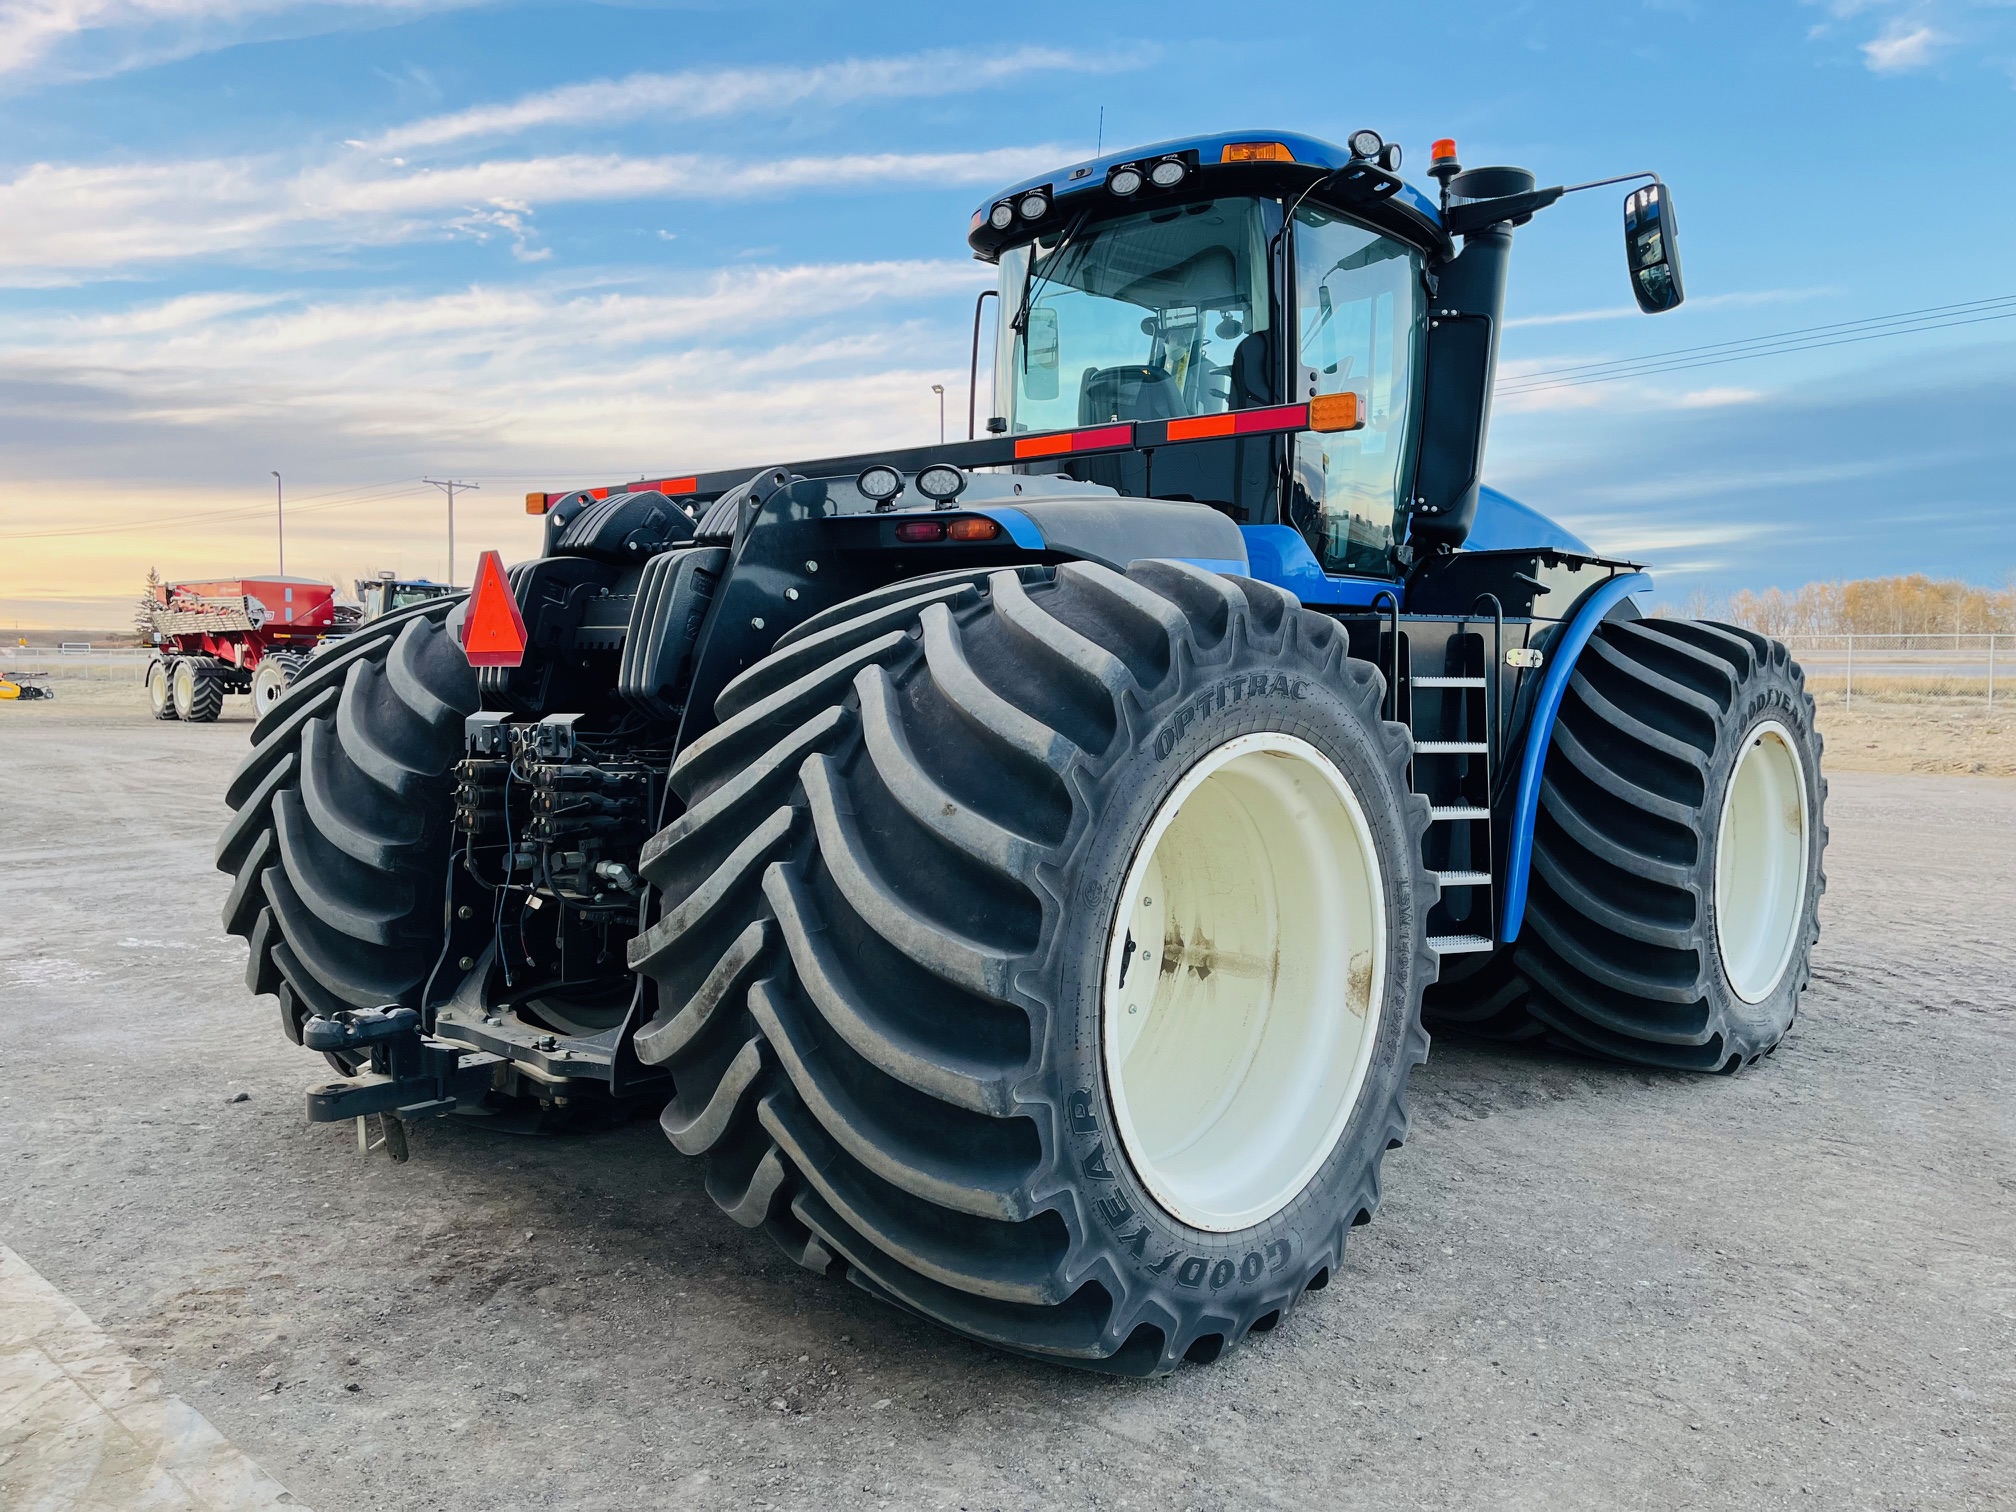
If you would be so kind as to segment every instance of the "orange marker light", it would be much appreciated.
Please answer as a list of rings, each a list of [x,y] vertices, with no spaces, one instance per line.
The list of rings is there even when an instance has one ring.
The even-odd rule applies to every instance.
[[[966,542],[983,541],[998,538],[1002,533],[1002,527],[995,521],[987,517],[977,516],[957,519],[950,522],[946,532],[949,539]]]
[[[1270,161],[1295,162],[1294,156],[1285,144],[1278,142],[1262,142],[1229,143],[1221,149],[1220,163],[1236,163]]]
[[[522,665],[528,638],[527,628],[496,550],[481,552],[470,600],[461,630],[461,641],[467,660],[472,667],[516,667]]]
[[[1458,155],[1455,139],[1438,139],[1431,144],[1431,161],[1455,160]]]
[[[525,495],[525,512],[529,515],[544,515],[550,507],[548,495],[543,492],[532,492]]]
[[[1309,424],[1311,429],[1320,432],[1333,432],[1357,430],[1364,426],[1366,418],[1357,392],[1346,391],[1316,396],[1309,401]]]

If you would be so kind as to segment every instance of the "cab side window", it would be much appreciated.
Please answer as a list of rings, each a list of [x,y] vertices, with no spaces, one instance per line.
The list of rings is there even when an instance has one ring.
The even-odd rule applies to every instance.
[[[1365,424],[1356,432],[1306,433],[1297,439],[1295,497],[1289,514],[1328,571],[1385,575],[1392,571],[1394,548],[1405,535],[1407,462],[1413,451],[1421,338],[1426,316],[1418,253],[1323,209],[1305,206],[1297,211],[1294,237],[1299,399],[1348,390],[1357,393]]]

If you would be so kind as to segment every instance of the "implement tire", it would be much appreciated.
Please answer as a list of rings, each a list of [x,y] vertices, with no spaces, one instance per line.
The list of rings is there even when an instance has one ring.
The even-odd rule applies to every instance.
[[[186,723],[215,722],[220,715],[225,694],[223,681],[209,657],[181,657],[173,662],[170,677],[170,688],[175,717]]]
[[[288,687],[308,660],[307,653],[296,651],[269,651],[262,656],[252,676],[250,689],[255,719],[267,713],[278,704]]]
[[[145,676],[145,685],[151,714],[156,720],[171,721],[178,719],[172,689],[173,660],[157,657],[150,661]]]
[[[216,846],[216,865],[235,878],[224,909],[224,927],[249,943],[248,988],[280,999],[283,1029],[298,1043],[303,1017],[396,1003],[414,1006],[440,952],[453,804],[449,768],[463,753],[463,718],[478,706],[475,678],[445,621],[458,602],[443,599],[345,642],[339,653],[315,660],[253,728],[254,745],[226,791],[233,814]]]
[[[635,1038],[639,1058],[671,1069],[678,1091],[660,1121],[678,1149],[707,1157],[709,1194],[740,1224],[766,1229],[794,1258],[970,1337],[1033,1357],[1127,1374],[1159,1374],[1268,1328],[1338,1270],[1346,1231],[1377,1207],[1381,1157],[1406,1131],[1406,1078],[1427,1053],[1418,1000],[1436,965],[1424,933],[1436,887],[1421,858],[1428,804],[1408,791],[1409,732],[1382,719],[1378,670],[1349,656],[1340,628],[1271,586],[1170,563],[1139,563],[1125,575],[1086,564],[965,574],[901,585],[819,616],[721,693],[718,726],[680,753],[671,780],[686,812],[647,844],[640,867],[660,901],[630,960],[656,987],[656,1013]]]
[[[1822,746],[1801,671],[1782,643],[1733,626],[1663,618],[1604,622],[1579,658],[1543,768],[1527,912],[1519,941],[1463,978],[1434,988],[1426,1008],[1431,1028],[1497,1039],[1532,1040],[1625,1063],[1679,1070],[1732,1072],[1775,1049],[1790,1027],[1810,974],[1827,838]]]

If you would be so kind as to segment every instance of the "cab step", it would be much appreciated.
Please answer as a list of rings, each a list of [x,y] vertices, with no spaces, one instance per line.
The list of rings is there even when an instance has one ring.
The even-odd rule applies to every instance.
[[[1488,886],[1493,880],[1489,871],[1444,871],[1436,874],[1438,882],[1444,887],[1467,886]]]
[[[1477,755],[1488,754],[1489,747],[1485,742],[1431,740],[1417,742],[1414,748],[1417,755]]]
[[[1471,953],[1487,953],[1495,948],[1492,940],[1486,936],[1474,935],[1429,936],[1428,945],[1438,956]]]
[[[1483,677],[1458,676],[1436,676],[1420,675],[1412,678],[1413,685],[1418,688],[1449,688],[1482,689],[1488,685]]]

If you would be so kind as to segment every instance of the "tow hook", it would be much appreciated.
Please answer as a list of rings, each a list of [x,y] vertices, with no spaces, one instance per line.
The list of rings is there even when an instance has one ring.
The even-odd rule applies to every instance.
[[[506,1063],[502,1056],[457,1045],[421,1034],[419,1014],[411,1008],[392,1005],[377,1009],[352,1010],[307,1019],[302,1028],[302,1044],[316,1051],[366,1053],[369,1062],[349,1077],[310,1088],[306,1097],[310,1122],[357,1121],[360,1151],[367,1153],[382,1144],[395,1161],[407,1158],[403,1122],[452,1113],[459,1104],[479,1101],[493,1084],[495,1070]],[[379,1118],[382,1132],[378,1142],[371,1141],[367,1119]]]

